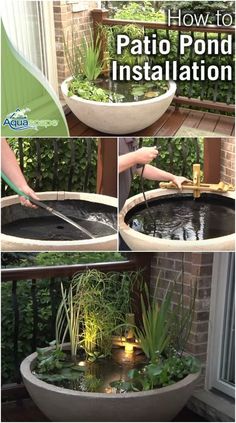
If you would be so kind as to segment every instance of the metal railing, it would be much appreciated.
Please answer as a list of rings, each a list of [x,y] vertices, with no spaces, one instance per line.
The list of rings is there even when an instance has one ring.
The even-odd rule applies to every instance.
[[[29,139],[31,140],[19,139],[16,141],[18,145],[16,151],[20,166],[23,172],[27,170],[25,177],[30,180],[31,187],[36,191],[47,190],[83,191],[84,192],[91,191],[91,179],[93,182],[92,192],[96,192],[96,181],[97,151],[96,140],[91,138],[81,139],[54,139]],[[2,196],[8,195],[12,192],[2,180]],[[50,144],[50,149],[45,150],[45,143]],[[29,148],[31,153],[29,154]]]

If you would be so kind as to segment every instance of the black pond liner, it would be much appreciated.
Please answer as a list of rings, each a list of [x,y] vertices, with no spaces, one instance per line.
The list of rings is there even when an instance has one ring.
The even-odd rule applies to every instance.
[[[202,193],[199,199],[194,199],[192,194],[171,194],[148,200],[149,212],[144,201],[133,208],[125,215],[125,222],[133,229],[141,233],[158,238],[177,240],[202,240],[215,238],[233,234],[235,231],[235,203],[233,199],[215,194]]]
[[[90,239],[87,235],[68,223],[40,208],[34,209],[23,207],[19,204],[15,204],[2,208],[2,234],[28,239],[32,239],[50,241],[69,241]],[[117,212],[116,208],[108,205],[82,200],[64,200],[62,201],[53,200],[49,201],[44,201],[44,203],[62,213],[76,222],[92,233],[95,238],[116,234],[117,230]]]

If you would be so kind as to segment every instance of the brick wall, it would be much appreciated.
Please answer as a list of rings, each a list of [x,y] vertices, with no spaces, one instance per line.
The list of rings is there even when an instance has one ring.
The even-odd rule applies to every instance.
[[[235,184],[235,139],[233,138],[223,138],[221,141],[221,180],[228,183]]]
[[[202,375],[198,385],[199,389],[204,386],[205,374],[205,370],[207,354],[208,331],[210,307],[211,285],[212,272],[213,254],[209,253],[155,253],[152,260],[151,287],[153,293],[158,275],[160,273],[159,287],[157,295],[161,300],[170,281],[172,283],[183,270],[184,303],[189,304],[191,293],[191,287],[197,282],[197,293],[196,297],[195,310],[192,327],[186,351],[199,358],[202,364]],[[175,289],[179,290],[182,282],[178,281]]]
[[[79,43],[83,35],[89,35],[92,23],[91,10],[97,7],[97,1],[87,1],[88,7],[89,9],[77,12],[73,12],[73,3],[69,3],[65,0],[53,1],[54,18],[55,28],[56,54],[57,58],[57,66],[59,86],[63,80],[70,76],[70,72],[67,66],[64,50],[63,39],[63,32],[68,41],[71,48],[72,44],[71,31],[72,25],[74,25],[74,31],[76,35],[76,38]]]

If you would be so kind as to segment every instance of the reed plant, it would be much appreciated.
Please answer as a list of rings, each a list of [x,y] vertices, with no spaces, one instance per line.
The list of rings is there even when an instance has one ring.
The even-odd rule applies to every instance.
[[[69,69],[71,74],[74,79],[78,79],[79,77],[83,77],[89,81],[95,81],[98,77],[102,71],[103,65],[101,58],[101,41],[98,36],[94,38],[91,30],[87,37],[84,35],[79,45],[78,40],[78,35],[75,31],[73,25],[71,32],[71,44],[70,42],[69,33],[63,36],[64,50],[67,63]]]
[[[145,301],[143,295],[141,295],[142,324],[142,327],[136,329],[136,336],[144,353],[151,363],[155,363],[157,359],[158,354],[162,354],[165,349],[169,346],[171,340],[170,337],[170,329],[175,315],[171,312],[171,306],[173,291],[173,286],[169,292],[168,289],[160,306],[156,300],[156,294],[151,300],[147,285],[145,285]]]
[[[145,296],[141,294],[142,327],[136,329],[136,336],[143,351],[151,363],[156,363],[160,356],[168,352],[168,350],[174,349],[182,354],[190,333],[195,305],[196,291],[196,283],[191,293],[189,307],[184,307],[183,279],[180,293],[176,294],[177,281],[179,283],[180,273],[172,284],[168,284],[160,306],[157,301],[157,292],[159,285],[160,274],[159,273],[153,297],[152,299],[146,285],[144,290]],[[177,301],[177,304],[173,304]]]
[[[67,290],[62,287],[62,299],[58,309],[56,320],[56,343],[59,348],[68,336],[71,344],[71,355],[74,360],[80,347],[86,352],[87,358],[91,359],[100,356],[107,356],[111,354],[112,344],[112,335],[121,334],[123,329],[127,327],[125,318],[126,314],[130,312],[132,307],[132,292],[133,288],[139,281],[140,272],[127,272],[121,273],[115,272],[103,273],[95,269],[74,275],[70,286]]]

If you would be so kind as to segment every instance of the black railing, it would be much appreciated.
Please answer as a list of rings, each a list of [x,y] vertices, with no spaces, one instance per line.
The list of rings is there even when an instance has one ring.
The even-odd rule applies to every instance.
[[[96,192],[96,178],[97,156],[98,155],[96,139],[89,138],[83,139],[77,139],[73,138],[67,139],[34,139],[21,139],[15,140],[14,148],[22,171],[34,190],[37,191],[55,191],[59,190],[68,191]],[[2,180],[2,197],[13,193]],[[50,148],[46,147],[50,144]]]
[[[159,154],[152,164],[157,167],[168,172],[178,175],[182,175],[192,180],[192,167],[194,163],[199,163],[204,174],[204,140],[197,138],[156,138],[146,140],[140,137],[139,142],[139,148],[146,146],[150,146],[154,145],[159,148]],[[157,181],[152,181],[145,179],[144,182],[144,186],[145,190],[149,190],[157,188]],[[133,183],[132,188],[131,195],[134,195],[141,191],[138,183]],[[215,164],[210,167],[214,168]]]

